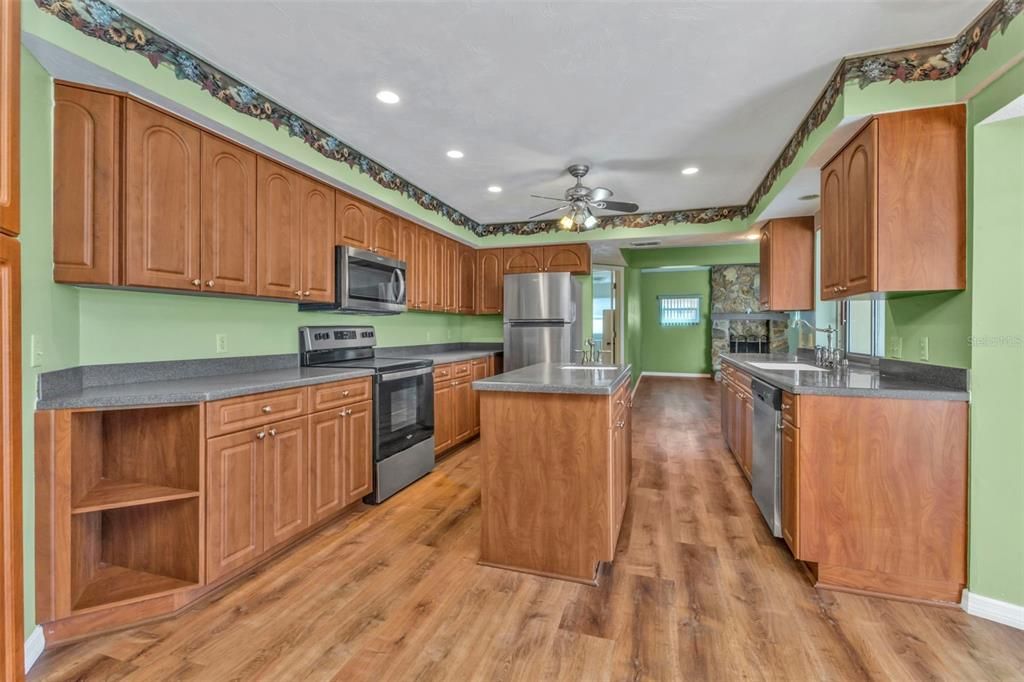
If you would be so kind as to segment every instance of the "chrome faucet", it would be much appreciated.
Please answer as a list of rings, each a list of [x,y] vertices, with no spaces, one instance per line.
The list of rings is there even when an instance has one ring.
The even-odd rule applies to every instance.
[[[581,354],[580,364],[584,365],[593,364],[603,364],[602,354],[611,354],[611,351],[597,350],[596,344],[592,338],[588,338],[583,341],[584,349],[574,349],[574,352]]]
[[[841,349],[833,347],[833,334],[837,334],[839,330],[830,325],[825,328],[817,328],[805,320],[797,318],[793,320],[790,325],[791,328],[796,328],[801,324],[805,326],[813,332],[825,333],[827,338],[827,346],[815,345],[815,365],[821,367],[835,369],[844,364]]]

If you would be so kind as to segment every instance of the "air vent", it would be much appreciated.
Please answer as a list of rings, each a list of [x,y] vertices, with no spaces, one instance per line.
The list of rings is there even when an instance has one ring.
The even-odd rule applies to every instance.
[[[650,241],[635,241],[630,243],[631,246],[639,248],[646,247],[650,247],[657,246],[661,244],[661,240],[654,240]]]

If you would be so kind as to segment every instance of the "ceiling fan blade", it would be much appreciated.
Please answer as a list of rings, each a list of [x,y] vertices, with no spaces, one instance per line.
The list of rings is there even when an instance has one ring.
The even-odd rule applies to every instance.
[[[549,200],[553,200],[561,202],[565,202],[567,200],[563,197],[559,198],[552,197],[540,195],[533,195],[529,195],[534,198],[539,198]]]
[[[614,195],[610,189],[603,187],[598,187],[591,190],[590,196],[590,200],[594,202],[602,201]]]
[[[530,217],[526,220],[532,220],[541,216],[561,210],[567,207],[563,205],[537,214]]]
[[[595,208],[611,210],[620,212],[631,213],[636,212],[639,208],[636,203],[615,201],[600,201],[593,204]]]

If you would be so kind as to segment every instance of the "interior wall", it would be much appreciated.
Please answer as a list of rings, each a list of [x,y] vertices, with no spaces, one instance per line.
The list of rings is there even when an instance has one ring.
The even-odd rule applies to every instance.
[[[645,272],[640,276],[641,303],[641,334],[643,341],[640,364],[643,371],[700,374],[710,373],[711,365],[710,343],[711,327],[709,318],[710,304],[710,272],[702,269],[689,271]],[[687,295],[694,294],[701,297],[701,323],[695,326],[681,327],[661,327],[658,296],[665,295]]]

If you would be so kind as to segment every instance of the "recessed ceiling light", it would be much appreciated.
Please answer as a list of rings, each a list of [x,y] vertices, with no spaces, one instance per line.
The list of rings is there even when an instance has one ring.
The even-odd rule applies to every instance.
[[[682,169],[681,173],[684,175],[693,175],[699,172],[699,168],[695,166],[690,166]]]
[[[465,155],[461,151],[453,149],[448,151],[446,153],[449,158],[456,159],[461,159]]]
[[[376,93],[376,98],[380,101],[387,104],[395,104],[400,101],[400,97],[395,92],[387,90],[383,90]]]
[[[805,195],[798,197],[798,200],[805,201],[816,199],[820,197],[820,194],[807,194],[809,195]]]
[[[494,185],[492,185],[487,188],[488,192],[495,193],[499,193],[503,190],[500,186]]]

